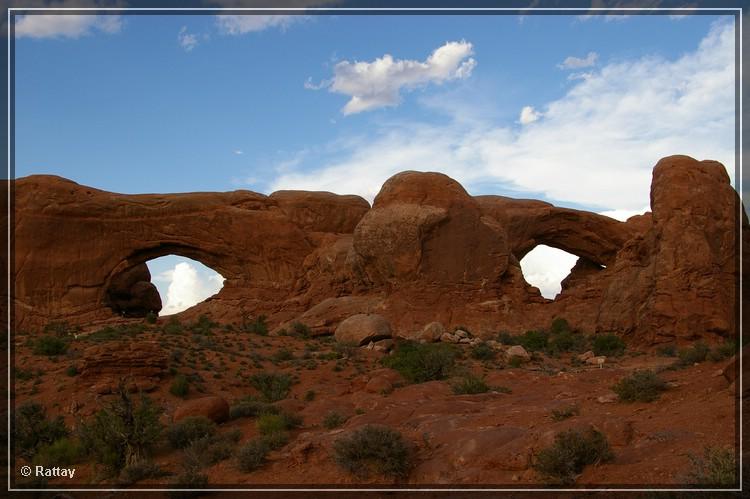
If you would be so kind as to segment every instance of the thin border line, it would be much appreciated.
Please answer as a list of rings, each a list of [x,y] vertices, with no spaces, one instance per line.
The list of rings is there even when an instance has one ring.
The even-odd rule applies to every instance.
[[[710,11],[715,12],[734,12],[739,26],[740,39],[739,46],[740,62],[739,145],[740,182],[735,189],[742,202],[742,161],[743,157],[742,136],[742,42],[743,7],[653,8],[611,8],[478,8],[339,8],[329,7],[289,8],[44,8],[8,8],[8,97],[8,191],[7,195],[8,211],[8,366],[8,492],[15,492],[80,492],[103,491],[113,492],[122,491],[149,492],[165,491],[242,492],[384,492],[533,492],[548,491],[571,492],[601,491],[622,492],[638,492],[647,491],[670,492],[686,491],[691,492],[742,492],[742,397],[740,396],[740,449],[739,488],[716,489],[680,488],[659,489],[639,488],[518,488],[514,489],[472,488],[451,489],[409,488],[359,489],[337,488],[332,489],[318,488],[307,489],[301,488],[224,489],[220,488],[189,489],[185,488],[172,489],[152,488],[148,489],[132,488],[75,488],[61,489],[11,488],[10,423],[11,406],[10,391],[11,313],[10,264],[11,234],[11,182],[10,167],[11,163],[10,142],[10,54],[10,16],[12,11],[100,11],[111,12],[138,11],[148,12],[195,11],[215,12],[224,11],[237,12],[268,11],[299,12],[356,11],[373,12],[419,12],[423,11],[454,12],[462,11],[491,12],[511,11],[528,13],[561,11],[574,12],[682,12]],[[740,266],[739,270],[740,282],[740,341],[742,339],[742,234],[740,223]],[[740,349],[740,394],[742,393],[742,355]]]

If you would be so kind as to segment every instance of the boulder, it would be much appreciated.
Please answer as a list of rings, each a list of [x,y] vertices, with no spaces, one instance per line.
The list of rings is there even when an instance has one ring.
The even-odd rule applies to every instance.
[[[508,358],[518,357],[528,362],[531,358],[530,354],[520,345],[515,345],[510,347],[506,350],[506,354]]]
[[[442,323],[436,321],[428,324],[420,331],[413,335],[409,338],[417,341],[430,343],[440,341],[441,336],[445,333],[445,329]]]
[[[385,318],[377,314],[356,314],[346,319],[338,325],[334,334],[335,339],[340,343],[354,344],[358,346],[366,345],[369,341],[375,341],[392,337],[390,325]]]
[[[194,416],[203,416],[217,423],[221,423],[227,421],[229,417],[229,404],[225,399],[219,396],[208,396],[186,401],[175,410],[172,421],[177,422],[187,417]]]

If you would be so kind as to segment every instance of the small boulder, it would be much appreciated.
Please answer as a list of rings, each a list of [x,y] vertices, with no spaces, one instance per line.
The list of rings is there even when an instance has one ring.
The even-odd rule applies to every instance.
[[[615,392],[610,392],[606,394],[601,396],[597,397],[597,402],[602,404],[607,403],[613,403],[618,400],[618,396]]]
[[[452,343],[458,343],[458,342],[460,338],[451,333],[446,332],[441,335],[440,340],[441,342]]]
[[[523,347],[519,345],[516,345],[509,347],[506,353],[509,358],[515,357],[519,357],[525,361],[530,361],[531,357],[527,351]]]
[[[459,329],[456,329],[453,334],[458,337],[461,338],[468,338],[471,336],[470,335],[467,331]]]
[[[386,352],[390,351],[393,348],[394,344],[393,340],[389,338],[380,340],[373,343],[373,348],[375,351]]]
[[[390,325],[385,318],[377,314],[356,314],[342,321],[336,329],[334,336],[336,340],[341,343],[348,343],[360,346],[383,339],[390,338],[392,333]]]
[[[596,357],[591,357],[586,360],[587,365],[588,364],[602,366],[606,361],[606,356],[594,356]]]
[[[593,351],[590,350],[578,355],[577,358],[580,362],[585,362],[589,359],[595,356]]]
[[[229,419],[229,404],[225,399],[219,396],[208,396],[184,402],[175,412],[173,417],[174,423],[187,417],[194,416],[203,416],[217,423],[221,423]]]
[[[445,332],[445,329],[441,322],[433,322],[428,324],[423,328],[421,332],[416,333],[412,339],[417,341],[421,341],[430,343],[439,341],[441,337]]]

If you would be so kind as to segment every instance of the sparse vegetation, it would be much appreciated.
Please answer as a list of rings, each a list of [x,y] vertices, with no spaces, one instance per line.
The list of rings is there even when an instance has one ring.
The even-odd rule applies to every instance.
[[[348,418],[334,411],[329,411],[326,415],[323,420],[323,426],[327,429],[334,429],[339,427],[345,423]]]
[[[203,416],[191,416],[171,425],[166,431],[166,436],[169,443],[174,449],[181,449],[186,447],[196,440],[213,436],[216,431],[216,426],[214,422]]]
[[[580,414],[579,406],[573,405],[551,410],[551,415],[553,420],[558,422]]]
[[[290,333],[292,336],[296,336],[304,339],[308,339],[312,336],[312,332],[310,328],[306,324],[296,321],[291,324],[290,329],[291,329]]]
[[[552,483],[567,484],[574,483],[577,475],[581,473],[585,466],[608,461],[613,457],[606,437],[601,433],[593,429],[583,430],[569,430],[556,435],[554,444],[538,453],[535,458],[534,469],[538,472],[548,481]]]
[[[657,355],[664,357],[677,357],[677,349],[675,345],[669,344],[671,345],[666,345],[659,347],[656,351]]]
[[[293,381],[290,375],[283,373],[267,373],[266,372],[253,374],[250,379],[250,384],[261,393],[266,402],[275,402],[283,399],[287,397],[291,388]]]
[[[737,486],[737,464],[734,450],[730,448],[712,447],[705,447],[703,457],[689,456],[692,464],[692,468],[688,475],[688,480],[691,485],[707,487],[730,487]]]
[[[612,357],[621,356],[625,352],[626,346],[623,340],[618,336],[614,334],[595,335],[592,340],[592,350],[596,356],[608,356]]]
[[[696,342],[692,347],[679,350],[678,354],[679,360],[678,362],[680,366],[684,367],[705,361],[710,350],[708,346],[703,341]]]
[[[347,471],[363,478],[374,472],[380,474],[400,478],[406,478],[411,467],[410,451],[400,433],[386,426],[367,425],[338,440],[334,444],[334,454],[336,463]]]
[[[33,353],[36,355],[52,356],[64,354],[67,350],[70,342],[65,338],[51,335],[45,335],[38,338],[35,342],[33,348]]]
[[[630,402],[650,402],[659,398],[660,393],[667,389],[667,384],[652,371],[648,370],[635,371],[632,375],[622,379],[611,388],[618,396],[621,401]]]
[[[293,353],[287,348],[281,348],[273,354],[271,358],[274,363],[276,363],[291,360],[295,358]]]
[[[15,415],[15,451],[22,456],[29,458],[33,457],[42,446],[47,446],[68,435],[68,431],[61,416],[54,419],[47,419],[45,406],[35,402],[28,402],[16,408]]]
[[[179,373],[174,379],[170,387],[170,393],[178,397],[185,398],[188,394],[190,389],[189,382],[185,376]]]
[[[154,311],[150,311],[146,314],[145,318],[145,322],[149,324],[154,324],[157,322],[158,316]]]
[[[475,345],[471,348],[471,357],[478,360],[491,360],[496,357],[496,352],[491,346],[486,343],[482,342]]]
[[[150,478],[158,478],[165,475],[167,473],[156,464],[150,461],[144,460],[125,467],[121,470],[118,481],[118,484],[128,486],[134,484],[142,480]]]
[[[262,466],[270,449],[268,442],[261,438],[256,438],[241,447],[237,454],[238,466],[239,470],[243,472],[250,472]]]
[[[70,377],[75,377],[77,374],[78,376],[78,371],[75,365],[70,365],[66,370],[66,375]]]
[[[297,427],[301,424],[301,419],[294,415],[282,411],[276,414],[267,413],[260,416],[257,421],[256,424],[261,435],[270,435],[279,432],[284,432]]]
[[[421,344],[409,341],[399,343],[394,353],[382,360],[383,365],[399,371],[407,380],[413,383],[420,383],[433,380],[440,380],[446,378],[454,368],[457,353],[454,346],[442,343],[431,343]]]
[[[709,360],[714,362],[718,362],[725,359],[730,357],[736,353],[737,347],[736,342],[732,340],[728,340],[723,343],[715,348],[711,349],[707,356]]]
[[[267,336],[269,333],[265,315],[260,315],[252,321],[246,318],[243,319],[242,329],[249,333],[257,334],[263,336]]]
[[[470,373],[467,373],[461,377],[452,384],[453,394],[478,394],[487,392],[491,389],[483,378],[476,376]]]
[[[84,449],[100,463],[112,471],[118,471],[125,467],[138,463],[149,456],[163,430],[159,420],[159,410],[145,394],[140,396],[140,403],[136,405],[123,383],[121,382],[117,399],[106,408],[96,413],[90,421],[82,424],[79,433]]]
[[[262,414],[269,413],[273,414],[278,413],[278,409],[274,406],[266,402],[260,401],[252,397],[248,397],[231,406],[229,415],[230,419],[235,419],[243,417],[256,417]]]

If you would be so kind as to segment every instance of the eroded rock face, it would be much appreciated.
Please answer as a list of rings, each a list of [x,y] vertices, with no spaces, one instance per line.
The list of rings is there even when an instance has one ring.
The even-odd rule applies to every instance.
[[[85,349],[82,356],[80,382],[90,385],[99,393],[113,393],[122,381],[130,388],[145,391],[149,391],[157,386],[166,372],[168,365],[167,353],[154,341],[129,342],[124,341],[115,344],[95,345]]]
[[[226,278],[223,289],[214,297],[180,314],[189,320],[204,313],[221,322],[236,322],[244,315],[266,315],[272,329],[278,330],[296,320],[307,325],[314,334],[332,334],[349,315],[378,313],[391,325],[394,335],[408,335],[438,321],[449,331],[463,325],[478,338],[548,327],[553,317],[565,317],[572,327],[588,333],[615,332],[632,341],[650,344],[734,336],[737,330],[735,285],[740,271],[735,258],[740,226],[746,249],[750,244],[747,220],[722,164],[679,156],[664,158],[654,168],[651,195],[652,212],[621,222],[597,214],[556,207],[544,202],[491,196],[472,197],[455,181],[440,173],[403,172],[387,180],[371,208],[362,198],[315,192],[283,191],[267,196],[247,191],[161,195],[120,195],[93,189],[58,177],[36,176],[15,180],[15,327],[33,331],[56,319],[80,325],[122,314],[140,316],[161,306],[143,262],[167,254],[185,255],[212,267]],[[556,301],[547,300],[525,281],[518,261],[538,243],[559,248],[580,256]]]

